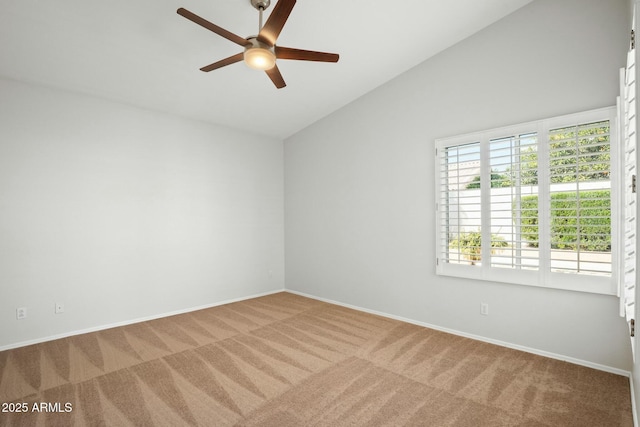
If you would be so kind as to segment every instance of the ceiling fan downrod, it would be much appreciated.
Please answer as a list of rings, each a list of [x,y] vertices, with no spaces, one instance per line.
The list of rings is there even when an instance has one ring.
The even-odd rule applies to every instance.
[[[263,26],[263,11],[267,9],[270,5],[270,0],[250,0],[251,4],[255,8],[259,11],[259,25],[258,31],[259,33]]]

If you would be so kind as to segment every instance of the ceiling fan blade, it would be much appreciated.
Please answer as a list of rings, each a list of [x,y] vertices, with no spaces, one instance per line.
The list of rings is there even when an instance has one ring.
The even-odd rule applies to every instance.
[[[179,8],[177,11],[178,14],[207,29],[241,46],[246,46],[250,44],[247,40],[216,25],[183,8]]]
[[[257,37],[258,41],[269,44],[271,46],[275,45],[277,39],[291,12],[297,0],[279,0]]]
[[[285,88],[286,84],[276,64],[274,67],[266,71],[267,74],[274,84],[278,89]]]
[[[301,60],[308,61],[331,62],[338,62],[339,58],[338,54],[304,50],[285,47],[275,46],[275,52],[277,59]]]
[[[243,54],[242,52],[232,56],[216,62],[199,69],[204,72],[209,72],[220,68],[243,60]]]

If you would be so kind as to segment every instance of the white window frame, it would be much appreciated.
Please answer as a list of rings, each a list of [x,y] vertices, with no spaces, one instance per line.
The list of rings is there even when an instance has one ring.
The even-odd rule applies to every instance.
[[[441,275],[498,282],[611,295],[618,294],[620,270],[620,225],[619,216],[621,172],[618,167],[620,151],[617,111],[615,106],[536,121],[436,140],[435,174],[436,224],[436,274]],[[488,145],[490,140],[510,136],[537,132],[538,144],[538,183],[540,196],[538,204],[539,246],[539,269],[535,270],[500,268],[491,266],[490,186],[481,185],[482,233],[482,265],[469,265],[445,262],[440,236],[445,207],[441,200],[441,167],[439,154],[446,148],[471,143],[480,142],[481,182],[488,182],[491,178],[491,168],[488,158]],[[549,217],[546,213],[550,212],[548,143],[547,139],[549,130],[594,122],[608,120],[610,128],[611,188],[611,205],[612,209],[611,222],[611,276],[603,276],[552,272],[550,266]]]

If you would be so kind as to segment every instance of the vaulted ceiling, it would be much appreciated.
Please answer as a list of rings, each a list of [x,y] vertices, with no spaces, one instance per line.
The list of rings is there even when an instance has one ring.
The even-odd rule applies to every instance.
[[[252,70],[240,62],[208,73],[199,71],[200,67],[242,51],[239,46],[179,16],[175,10],[183,7],[242,37],[256,34],[258,30],[258,13],[248,0],[64,0],[58,1],[21,0],[3,2],[0,17],[0,76],[105,98],[127,104],[205,121],[279,138],[285,138],[530,2],[532,0],[402,0],[393,2],[377,0],[302,0],[297,2],[278,40],[283,46],[340,53],[338,64],[279,60],[278,65],[287,84],[287,88],[276,89],[264,72]],[[264,18],[272,11],[277,0],[273,0]]]

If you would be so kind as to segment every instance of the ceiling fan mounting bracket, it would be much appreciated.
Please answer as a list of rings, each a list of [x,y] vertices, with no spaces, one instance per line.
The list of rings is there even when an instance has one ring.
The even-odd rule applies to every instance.
[[[258,10],[266,10],[270,5],[271,1],[269,0],[250,0],[252,6]]]

